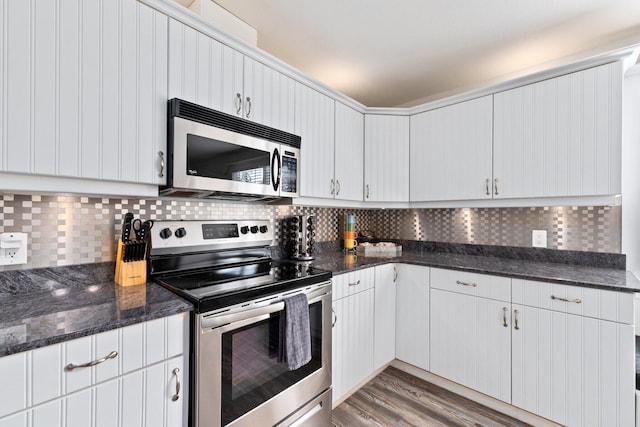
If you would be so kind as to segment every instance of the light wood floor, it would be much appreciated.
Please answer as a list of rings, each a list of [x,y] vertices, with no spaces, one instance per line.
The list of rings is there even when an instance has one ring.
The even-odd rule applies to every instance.
[[[332,411],[333,413],[332,426],[337,427],[380,426],[404,427],[409,426],[461,426],[527,426],[529,425],[502,414],[390,366]]]

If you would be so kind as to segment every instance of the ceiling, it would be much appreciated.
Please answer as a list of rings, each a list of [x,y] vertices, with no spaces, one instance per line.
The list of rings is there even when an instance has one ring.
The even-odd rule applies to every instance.
[[[314,78],[370,107],[412,106],[575,61],[619,48],[640,43],[640,0],[403,0],[399,1],[367,0],[214,0],[221,6],[257,30],[259,47]]]

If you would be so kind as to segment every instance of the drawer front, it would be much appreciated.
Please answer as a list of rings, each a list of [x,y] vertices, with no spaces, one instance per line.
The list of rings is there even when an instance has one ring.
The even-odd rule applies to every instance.
[[[519,304],[561,312],[621,323],[630,324],[634,323],[634,295],[630,293],[612,291],[592,288],[518,279],[513,279],[513,302]]]
[[[508,302],[511,302],[511,279],[509,278],[473,273],[459,271],[431,268],[431,288],[439,289],[464,294]]]
[[[336,300],[373,288],[375,284],[375,270],[373,267],[333,276],[332,281],[332,300]]]

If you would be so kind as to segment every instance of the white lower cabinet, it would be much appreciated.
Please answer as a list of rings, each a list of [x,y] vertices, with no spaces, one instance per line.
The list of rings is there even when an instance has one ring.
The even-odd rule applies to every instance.
[[[396,264],[397,268],[396,299],[396,342],[395,347],[397,359],[425,370],[429,370],[429,280],[430,268],[416,265]]]
[[[513,304],[514,326],[512,333],[512,404],[558,423],[569,426],[635,426],[635,345],[633,325],[524,305]],[[571,299],[566,308],[595,306],[605,310],[607,304],[605,300],[590,300],[588,295],[583,299]],[[623,297],[633,298],[632,294],[619,294]],[[514,280],[514,290],[519,281]]]
[[[373,368],[375,371],[394,360],[396,354],[395,343],[396,317],[396,292],[397,270],[396,264],[386,264],[384,265],[375,267],[375,306]]]
[[[430,371],[443,377],[558,423],[569,426],[633,426],[635,422],[635,348],[633,318],[633,294],[506,278],[436,269],[431,269],[430,317]]]
[[[334,322],[332,334],[332,368],[333,402],[341,401],[345,394],[350,391],[369,376],[373,371],[374,327],[374,269],[370,268],[332,277]]]
[[[9,356],[0,359],[0,375],[14,373],[15,386],[23,388],[16,398],[0,401],[0,427],[170,427],[186,425],[187,389],[183,353],[185,346],[187,314],[179,314],[169,317],[155,320]],[[80,367],[70,370],[64,368],[70,364],[81,364],[102,358],[109,354],[113,356],[92,367]]]
[[[506,402],[511,400],[511,365],[510,361],[511,329],[507,320],[510,316],[510,303],[431,288],[431,306],[430,310],[431,340],[430,369],[433,373]]]

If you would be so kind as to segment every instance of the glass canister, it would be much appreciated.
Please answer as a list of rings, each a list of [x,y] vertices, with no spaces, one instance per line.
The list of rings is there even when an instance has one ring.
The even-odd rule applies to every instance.
[[[351,214],[345,214],[343,220],[343,231],[344,249],[348,251],[352,251],[357,247],[358,243],[356,239],[357,232],[356,231],[356,219],[355,215]]]

